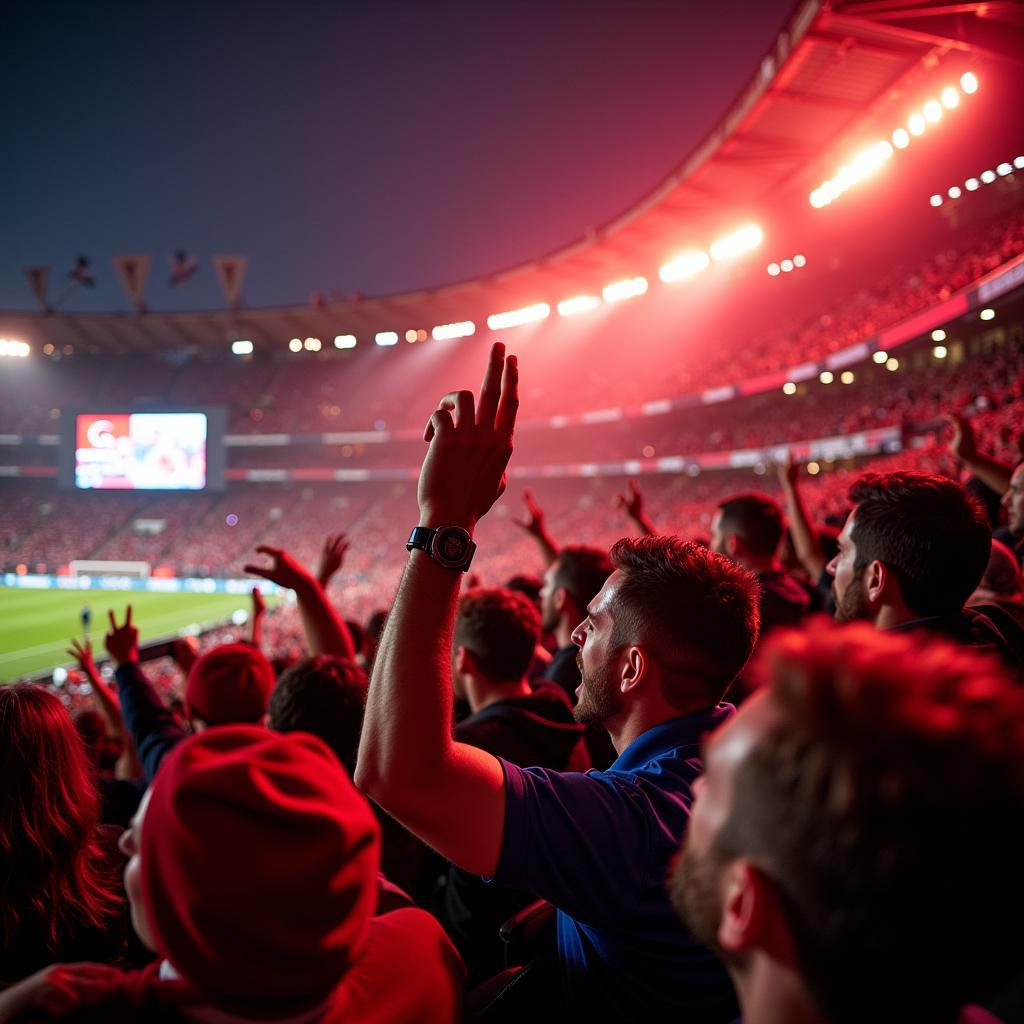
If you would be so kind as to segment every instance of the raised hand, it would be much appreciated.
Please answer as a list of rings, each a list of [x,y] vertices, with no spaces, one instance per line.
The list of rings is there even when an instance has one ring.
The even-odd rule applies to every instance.
[[[978,454],[974,428],[964,416],[955,412],[946,413],[944,418],[950,424],[952,431],[949,447],[950,453],[956,458],[964,462],[972,462]]]
[[[300,589],[312,579],[307,569],[303,566],[288,552],[284,549],[261,545],[256,548],[257,553],[267,555],[271,560],[271,565],[267,566],[252,564],[245,565],[243,571],[263,578],[289,589]]]
[[[800,468],[799,464],[794,462],[791,451],[787,450],[785,456],[776,463],[776,469],[779,482],[783,488],[791,488],[796,486],[800,473]]]
[[[113,661],[118,665],[138,660],[138,631],[132,624],[132,607],[127,605],[125,621],[121,626],[117,624],[113,610],[109,610],[110,631],[105,635],[105,646]]]
[[[87,640],[84,644],[73,638],[70,642],[70,646],[65,652],[77,661],[81,670],[91,679],[98,674],[93,655],[91,642]]]
[[[253,608],[253,619],[261,618],[266,612],[266,605],[265,600],[258,586],[253,586],[251,593]]]
[[[321,548],[316,576],[322,586],[326,587],[329,581],[342,566],[345,555],[350,545],[344,533],[332,533],[326,537]]]
[[[532,493],[529,489],[523,491],[523,502],[526,509],[526,515],[521,518],[513,518],[512,522],[533,536],[539,537],[545,533],[546,524],[544,512],[536,502]]]
[[[66,1016],[74,1011],[100,1002],[111,990],[121,975],[116,968],[105,965],[86,963],[49,965],[0,993],[0,1020],[7,1022],[26,1020],[52,1019]]]
[[[639,520],[643,518],[644,512],[644,500],[642,492],[634,479],[628,479],[626,492],[615,495],[614,504],[621,509],[631,518]]]
[[[424,439],[429,445],[419,476],[418,495],[421,526],[456,525],[471,529],[506,489],[505,470],[512,452],[512,440],[518,404],[518,370],[515,356],[506,357],[503,343],[495,343],[492,347],[478,402],[471,391],[458,391],[444,395],[425,428]]]

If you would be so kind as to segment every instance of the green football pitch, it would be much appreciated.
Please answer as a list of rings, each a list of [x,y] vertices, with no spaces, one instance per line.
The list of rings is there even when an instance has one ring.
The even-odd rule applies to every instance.
[[[35,672],[73,663],[65,651],[72,637],[82,638],[80,614],[83,603],[88,603],[92,609],[91,637],[97,661],[105,656],[102,638],[109,628],[108,609],[113,609],[121,622],[127,603],[133,607],[133,622],[139,630],[141,644],[174,634],[189,626],[211,626],[229,619],[237,609],[251,610],[251,599],[246,595],[97,591],[39,591],[0,587],[0,682],[7,682]]]

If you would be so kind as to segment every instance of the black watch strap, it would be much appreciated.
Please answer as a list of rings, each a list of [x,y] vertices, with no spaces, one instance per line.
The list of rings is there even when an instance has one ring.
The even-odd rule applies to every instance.
[[[439,564],[450,569],[463,572],[467,571],[477,548],[468,532],[461,527],[449,526],[435,528],[416,526],[412,531],[406,545],[408,551],[416,549],[423,551]]]

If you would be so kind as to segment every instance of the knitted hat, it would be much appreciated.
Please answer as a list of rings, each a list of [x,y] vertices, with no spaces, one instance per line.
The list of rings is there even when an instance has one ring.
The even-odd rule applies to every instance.
[[[376,897],[375,885],[379,858],[379,828],[368,803],[353,787],[340,763],[322,741],[306,733],[278,734],[257,726],[239,725],[206,730],[183,741],[167,756],[152,786],[141,837],[141,888],[147,919],[160,953],[213,1005],[230,1012],[265,1017],[314,1008],[330,995],[364,944]]]
[[[209,725],[221,725],[237,723],[259,723],[265,713],[275,682],[274,670],[267,658],[256,648],[248,644],[237,643],[218,646],[197,659],[190,670],[185,687],[185,701],[186,713],[189,718],[200,718]]]

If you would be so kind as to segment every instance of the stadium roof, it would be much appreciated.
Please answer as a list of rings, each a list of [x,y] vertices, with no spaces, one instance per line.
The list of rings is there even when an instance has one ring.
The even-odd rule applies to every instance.
[[[468,281],[422,291],[324,305],[169,313],[0,313],[0,332],[37,344],[72,345],[81,351],[142,351],[220,348],[228,340],[245,337],[260,346],[281,347],[291,337],[329,339],[346,332],[362,339],[384,330],[429,329],[436,325],[473,319],[479,324],[490,313],[598,290],[610,281],[655,269],[683,245],[706,246],[741,219],[750,219],[794,187],[806,192],[834,169],[834,147],[947,64],[960,71],[987,61],[1019,63],[1024,49],[1024,8],[1012,2],[945,3],[886,0],[804,0],[720,123],[665,181],[623,214],[571,244],[527,264]]]

